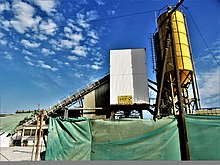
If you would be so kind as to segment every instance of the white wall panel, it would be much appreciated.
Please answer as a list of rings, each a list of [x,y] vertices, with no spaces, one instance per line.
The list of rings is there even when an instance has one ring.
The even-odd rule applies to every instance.
[[[125,49],[121,50],[110,50],[110,104],[118,104],[118,96],[132,96],[132,102],[135,103],[149,103],[148,92],[147,80],[146,63],[146,50],[144,49]]]

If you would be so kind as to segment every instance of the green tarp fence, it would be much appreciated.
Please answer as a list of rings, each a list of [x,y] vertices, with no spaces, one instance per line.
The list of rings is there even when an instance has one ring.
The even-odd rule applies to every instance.
[[[9,115],[4,117],[0,117],[0,132],[3,132],[12,133],[10,134],[14,133],[14,132],[18,125],[19,125],[20,121],[22,121],[26,118],[30,118],[32,114],[33,113],[20,113],[22,114],[17,114]]]
[[[136,119],[130,120],[91,120],[84,118],[73,119],[73,118],[64,119],[60,118],[50,118],[49,127],[48,141],[45,159],[48,160],[181,160],[180,153],[178,129],[176,119],[171,117],[167,117],[157,121]],[[220,160],[220,117],[216,116],[202,116],[186,115],[186,123],[187,129],[191,160]]]
[[[48,160],[180,160],[179,142],[178,138],[177,121],[173,118],[168,117],[157,121],[136,119],[130,120],[91,120],[83,118],[75,119],[50,118],[49,127],[48,141],[45,159]]]
[[[188,135],[188,139],[190,151],[191,160],[220,160],[220,116],[204,116],[186,115],[186,123]]]

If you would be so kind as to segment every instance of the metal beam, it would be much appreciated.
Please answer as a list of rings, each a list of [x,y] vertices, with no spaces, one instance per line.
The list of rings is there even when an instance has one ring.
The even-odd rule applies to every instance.
[[[148,84],[148,87],[155,91],[156,92],[157,92],[159,91],[152,86]]]
[[[157,83],[149,79],[148,78],[148,82],[149,82],[155,85],[159,85]]]
[[[185,16],[184,14],[184,20],[185,24],[183,25],[185,25],[187,37],[189,46],[190,54],[191,59],[193,68],[192,81],[193,90],[194,98],[196,106],[196,110],[201,109],[200,96],[198,88],[198,84],[196,74],[196,70],[193,57],[191,45],[189,34],[189,32]]]
[[[163,55],[163,62],[162,69],[161,78],[158,91],[156,101],[156,106],[153,119],[155,120],[159,115],[161,101],[161,97],[163,88],[164,80],[165,73],[167,60],[168,52],[168,48],[170,41],[170,36],[168,30],[166,34],[167,41],[165,43]]]
[[[169,24],[171,39],[171,44],[173,60],[174,67],[174,71],[175,77],[176,77],[175,82],[177,86],[177,94],[178,100],[179,114],[177,117],[178,122],[179,134],[180,143],[181,155],[181,159],[184,160],[190,160],[190,155],[188,141],[186,127],[184,112],[183,102],[181,86],[180,79],[178,61],[176,51],[175,43],[174,30],[172,22],[172,15],[170,15],[169,18]]]
[[[98,107],[94,108],[74,108],[68,109],[68,111],[75,110],[105,110],[110,108],[104,108],[100,107],[96,108]]]

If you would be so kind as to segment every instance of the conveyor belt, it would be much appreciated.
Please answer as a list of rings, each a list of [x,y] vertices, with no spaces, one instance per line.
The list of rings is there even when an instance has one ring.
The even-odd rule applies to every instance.
[[[52,107],[46,110],[45,115],[48,116],[51,114],[55,113],[56,111],[73,104],[74,102],[83,97],[87,94],[91,92],[104,84],[110,81],[110,76],[109,74],[101,78],[92,84],[72,94],[58,103]],[[32,119],[22,124],[24,125],[28,125],[36,121],[36,119]]]

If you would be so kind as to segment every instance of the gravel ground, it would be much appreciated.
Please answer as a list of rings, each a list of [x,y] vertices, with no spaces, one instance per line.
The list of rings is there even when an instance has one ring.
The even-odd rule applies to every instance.
[[[0,161],[31,161],[31,159],[32,151],[33,147],[19,147],[15,146],[17,147],[1,147],[0,150]]]

